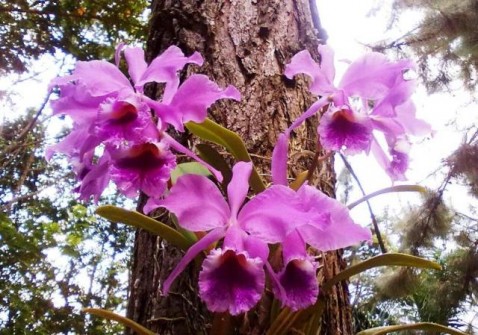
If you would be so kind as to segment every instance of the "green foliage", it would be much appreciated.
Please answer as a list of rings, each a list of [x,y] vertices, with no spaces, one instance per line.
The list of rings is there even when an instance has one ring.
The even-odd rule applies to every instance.
[[[370,276],[361,276],[352,280],[354,300],[354,316],[356,324],[356,331],[388,325],[395,325],[405,322],[430,322],[462,328],[467,326],[461,318],[470,308],[472,300],[477,293],[478,265],[478,255],[476,249],[477,234],[476,223],[467,218],[459,218],[447,207],[436,193],[431,193],[422,204],[410,209],[410,223],[398,225],[401,238],[398,248],[431,257],[442,266],[443,271],[417,271],[410,269],[387,269],[383,271],[372,272]],[[378,251],[376,246],[363,246],[352,255],[361,259],[367,259]],[[457,245],[450,246],[444,251],[445,243]],[[446,218],[445,225],[442,218]],[[382,227],[386,222],[381,222]]]
[[[49,164],[44,160],[42,147],[45,139],[45,130],[41,123],[24,133],[33,118],[31,114],[14,121],[3,123],[0,150],[0,293],[0,334],[29,334],[90,333],[117,334],[122,327],[118,325],[105,325],[103,321],[79,313],[80,308],[94,306],[115,309],[124,308],[125,286],[124,274],[128,265],[129,256],[127,252],[131,244],[131,231],[125,227],[99,220],[83,205],[75,201],[68,169],[64,167],[61,161],[53,161]]]
[[[461,78],[468,89],[473,90],[477,82],[478,64],[478,31],[476,27],[478,20],[478,1],[471,0],[395,0],[393,4],[393,21],[397,20],[405,10],[423,11],[424,16],[417,28],[397,40],[390,42],[384,42],[375,48],[378,50],[393,49],[406,52],[410,50],[418,56],[419,68],[419,73],[423,79],[429,91],[433,92],[445,88],[450,81],[455,77],[458,69]]]
[[[114,45],[120,42],[142,41],[146,33],[146,26],[144,15],[148,2],[144,0],[137,1],[75,0],[44,1],[24,0],[13,0],[0,3],[0,21],[2,25],[0,32],[0,49],[2,56],[0,60],[0,70],[22,72],[26,71],[28,67],[28,61],[46,53],[54,54],[57,50],[70,54],[80,60],[102,59],[112,57]]]
[[[449,209],[444,203],[440,192],[430,192],[422,194],[423,200],[421,205],[412,207],[407,211],[407,215],[400,221],[398,229],[402,231],[403,236],[401,242],[401,250],[410,251],[412,254],[419,255],[418,248],[433,248],[434,242],[437,238],[444,238],[451,228],[453,215]]]
[[[475,284],[476,279],[478,276],[478,256],[476,251],[459,248],[456,250],[443,256],[440,260],[444,267],[444,271],[438,274],[432,275],[423,273],[419,279],[427,285],[418,286],[412,293],[413,299],[418,308],[420,320],[447,324],[461,312],[466,312],[467,308],[465,303],[467,295],[471,293],[470,286]]]
[[[452,176],[460,180],[463,180],[468,185],[470,192],[473,196],[478,197],[478,141],[472,141],[469,143],[464,143],[447,159],[447,163],[450,168]],[[477,134],[475,132],[475,137]]]

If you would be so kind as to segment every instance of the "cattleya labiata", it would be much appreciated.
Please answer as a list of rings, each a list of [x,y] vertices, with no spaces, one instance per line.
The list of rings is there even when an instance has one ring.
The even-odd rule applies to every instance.
[[[286,68],[285,75],[290,78],[302,72],[312,78],[310,91],[320,98],[279,137],[272,156],[272,185],[248,199],[249,181],[253,168],[252,162],[238,162],[232,167],[233,175],[226,189],[227,201],[215,182],[204,176],[192,174],[182,175],[174,184],[169,177],[176,166],[176,158],[172,150],[185,154],[206,166],[218,182],[222,179],[221,174],[171,137],[166,131],[169,126],[180,132],[184,131],[184,124],[190,121],[200,123],[205,120],[208,108],[219,99],[241,99],[238,90],[232,86],[222,89],[205,75],[192,74],[181,85],[179,74],[186,64],[202,65],[202,57],[196,52],[187,58],[179,48],[172,46],[147,65],[142,49],[119,46],[116,53],[116,66],[104,61],[79,62],[71,75],[52,80],[51,87],[59,87],[60,97],[51,104],[55,114],[71,116],[74,128],[63,141],[49,148],[47,158],[57,151],[67,155],[78,178],[80,198],[86,200],[92,197],[97,201],[111,179],[123,195],[134,197],[141,191],[149,197],[145,212],[163,207],[177,216],[179,226],[202,237],[189,248],[183,258],[162,285],[162,293],[167,295],[174,280],[196,256],[213,246],[204,259],[199,277],[199,294],[210,310],[235,315],[248,311],[258,303],[268,281],[275,297],[294,312],[316,303],[319,290],[317,279],[318,262],[308,253],[310,247],[320,252],[342,248],[371,239],[370,230],[355,223],[350,216],[347,207],[306,183],[295,190],[289,187],[287,175],[287,150],[290,133],[308,118],[325,108],[318,129],[320,143],[327,150],[349,153],[372,152],[393,180],[403,180],[408,166],[408,135],[420,135],[430,130],[426,123],[416,118],[411,96],[415,82],[404,78],[404,73],[415,66],[409,61],[390,62],[383,55],[371,53],[351,63],[338,86],[333,84],[335,73],[332,50],[325,46],[318,47],[322,60],[319,66],[306,50],[296,54]],[[164,83],[162,99],[156,101],[144,95],[144,85],[150,82]],[[120,72],[118,67],[122,51],[126,59],[130,80]],[[282,262],[271,264],[270,245],[282,253]],[[388,147],[388,154],[383,150],[376,138],[377,131],[383,133]]]

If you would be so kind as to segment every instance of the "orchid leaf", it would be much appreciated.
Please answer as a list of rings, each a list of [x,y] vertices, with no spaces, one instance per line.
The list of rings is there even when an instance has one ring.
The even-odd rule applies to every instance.
[[[183,175],[189,174],[193,174],[205,176],[210,176],[212,175],[208,169],[201,164],[197,162],[189,162],[185,163],[182,163],[177,165],[175,169],[171,172],[171,180],[173,184],[175,184],[178,178]]]
[[[170,243],[175,245],[184,250],[188,249],[194,242],[188,239],[176,230],[161,222],[135,211],[132,211],[110,205],[97,207],[96,213],[101,216],[111,221],[118,222],[146,230],[153,234],[160,236]]]
[[[393,332],[408,330],[421,330],[428,331],[434,333],[445,333],[453,335],[466,335],[466,333],[439,324],[424,322],[423,323],[419,323],[399,325],[387,326],[373,328],[361,331],[356,335],[381,335]]]
[[[225,190],[230,181],[232,177],[232,170],[230,166],[223,157],[216,149],[211,146],[207,144],[197,144],[196,148],[198,151],[201,158],[206,162],[215,168],[220,171],[223,177],[222,185],[224,190]]]
[[[206,118],[204,122],[199,124],[193,122],[189,122],[185,125],[191,133],[204,140],[209,141],[222,146],[239,161],[243,161],[250,162],[251,158],[241,137],[237,134],[227,129],[207,118]],[[257,193],[259,193],[265,190],[265,185],[261,178],[254,168],[250,180],[250,184],[253,190]]]
[[[379,255],[354,265],[342,271],[322,285],[322,290],[327,290],[340,281],[345,280],[352,276],[360,273],[372,268],[383,266],[403,266],[441,270],[441,266],[437,263],[426,259],[410,255],[398,253],[388,253]]]
[[[425,187],[417,185],[397,185],[390,187],[386,188],[373,192],[354,202],[346,206],[350,209],[351,209],[364,202],[369,200],[370,199],[379,195],[388,193],[405,192],[417,192],[424,193],[427,191]]]
[[[107,319],[116,321],[131,329],[140,335],[155,335],[155,333],[149,330],[141,325],[137,323],[132,320],[117,314],[107,310],[95,308],[84,308],[82,311],[86,313],[95,315]]]
[[[272,324],[268,331],[267,331],[266,335],[277,335],[286,334],[289,330],[293,323],[294,323],[297,313],[292,312],[288,307],[285,307],[279,314]]]

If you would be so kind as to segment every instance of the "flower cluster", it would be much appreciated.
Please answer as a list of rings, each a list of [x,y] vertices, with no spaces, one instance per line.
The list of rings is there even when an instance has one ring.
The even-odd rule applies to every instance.
[[[313,60],[309,52],[305,50],[296,54],[286,68],[285,74],[289,79],[300,72],[311,77],[310,92],[322,97],[308,109],[286,132],[286,136],[306,119],[327,105],[326,110],[320,121],[318,129],[321,144],[326,150],[341,151],[350,154],[361,152],[372,152],[392,180],[404,180],[408,165],[409,135],[419,136],[430,132],[430,125],[415,117],[415,108],[411,98],[416,85],[415,80],[406,79],[406,72],[414,69],[414,64],[408,60],[391,62],[381,53],[368,53],[350,64],[338,85],[334,85],[335,72],[333,51],[327,46],[319,46],[321,60],[320,65]],[[388,154],[378,143],[375,131],[383,133],[388,147]]]
[[[184,130],[184,123],[190,121],[201,122],[205,119],[208,107],[219,99],[225,98],[240,99],[240,94],[234,87],[230,86],[223,90],[205,76],[197,74],[191,76],[180,85],[179,72],[187,64],[202,65],[202,57],[196,52],[187,58],[178,47],[171,46],[148,66],[144,59],[143,49],[119,45],[116,52],[116,66],[106,61],[97,61],[79,62],[71,75],[54,79],[49,87],[59,87],[60,97],[51,104],[54,114],[67,115],[73,119],[73,130],[64,140],[48,149],[47,159],[57,152],[67,155],[80,182],[78,189],[81,199],[88,200],[92,195],[97,202],[110,180],[114,181],[120,191],[128,197],[135,197],[140,190],[153,198],[158,198],[163,194],[172,169],[176,166],[176,158],[170,148],[200,160],[194,154],[171,138],[165,131],[169,125],[180,131]],[[143,94],[145,83],[154,82],[164,84],[164,93],[160,101],[152,100]],[[120,56],[123,51],[125,56],[131,81],[119,70]],[[220,174],[211,168],[212,172],[220,179]]]
[[[199,278],[200,296],[205,302],[209,310],[217,312],[228,312],[234,315],[247,311],[260,300],[265,286],[265,269],[271,279],[274,294],[286,306],[294,310],[302,309],[315,303],[319,291],[316,276],[317,263],[307,252],[306,243],[318,250],[326,251],[345,247],[371,238],[370,230],[355,224],[350,217],[346,207],[313,187],[304,184],[297,192],[284,185],[274,185],[254,197],[241,208],[248,191],[248,182],[252,168],[252,163],[240,162],[233,167],[233,177],[227,188],[228,204],[217,187],[207,177],[196,175],[188,175],[180,177],[166,198],[158,202],[159,206],[167,209],[176,215],[181,226],[191,231],[208,233],[191,247],[163,285],[163,293],[167,295],[173,281],[198,254],[212,244],[224,238],[220,247],[212,250],[204,260]],[[277,273],[268,262],[269,250],[268,244],[281,244],[283,265]]]
[[[176,158],[171,149],[185,154],[205,164],[220,182],[222,175],[164,132],[169,126],[182,133],[186,121],[203,122],[208,109],[216,100],[224,98],[240,99],[240,93],[232,86],[222,89],[204,75],[194,74],[180,84],[178,72],[187,64],[202,64],[202,57],[196,53],[187,58],[178,47],[170,47],[147,66],[142,49],[119,46],[116,53],[116,65],[101,61],[79,62],[71,75],[53,80],[51,87],[59,87],[60,97],[52,103],[53,113],[72,117],[74,125],[72,132],[61,142],[49,148],[47,157],[58,151],[67,155],[80,182],[78,190],[82,199],[99,198],[111,179],[123,194],[132,197],[142,191],[150,198],[146,206],[147,211],[161,207],[175,214],[181,227],[190,231],[205,234],[189,249],[162,286],[163,293],[168,294],[175,279],[197,255],[207,250],[199,277],[199,294],[210,310],[238,315],[254,307],[262,297],[268,276],[273,295],[286,306],[295,311],[316,303],[319,290],[316,274],[318,265],[308,251],[309,246],[319,251],[327,251],[346,247],[371,238],[371,231],[353,222],[346,207],[315,188],[304,183],[297,191],[289,188],[287,177],[287,149],[290,133],[307,119],[325,107],[318,130],[322,147],[347,153],[372,152],[393,180],[404,179],[408,163],[408,135],[419,135],[431,130],[426,123],[416,118],[411,96],[415,82],[404,77],[404,73],[414,67],[410,61],[389,62],[383,55],[372,53],[352,62],[338,85],[333,84],[335,73],[331,48],[320,46],[321,65],[317,64],[306,50],[294,55],[284,74],[290,78],[302,72],[312,78],[310,91],[321,97],[279,137],[272,158],[272,185],[246,202],[253,165],[249,162],[238,162],[233,168],[232,178],[227,187],[227,202],[213,181],[201,175],[183,175],[167,190],[171,170],[176,167]],[[144,85],[149,82],[164,83],[164,93],[159,101],[144,96]],[[126,59],[130,80],[122,74],[118,68],[122,51]],[[375,137],[377,132],[383,133],[389,152],[384,151]]]

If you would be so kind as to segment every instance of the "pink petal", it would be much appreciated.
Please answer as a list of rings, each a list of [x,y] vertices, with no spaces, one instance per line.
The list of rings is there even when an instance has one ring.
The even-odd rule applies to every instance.
[[[168,277],[164,282],[162,288],[162,295],[168,295],[170,289],[173,282],[181,273],[187,266],[201,251],[205,250],[208,246],[217,241],[223,237],[225,233],[225,227],[221,227],[215,229],[211,231],[205,236],[189,248],[184,256]]]
[[[333,52],[324,52],[325,60],[325,71],[313,60],[310,54],[307,50],[303,50],[292,57],[291,62],[286,65],[285,76],[291,79],[294,75],[302,73],[307,75],[313,79],[310,89],[312,93],[319,95],[328,95],[336,90],[333,84],[334,69],[333,66]],[[332,65],[329,59],[332,57]],[[330,50],[325,47],[327,51]]]
[[[253,167],[251,162],[239,162],[234,165],[232,174],[232,178],[227,188],[228,198],[231,210],[231,218],[236,218],[238,213],[239,209],[246,198],[249,187],[249,180]]]
[[[207,109],[219,99],[229,99],[240,100],[240,94],[238,90],[232,86],[229,86],[225,89],[220,89],[218,85],[212,81],[207,76],[195,74],[191,76],[180,86],[170,103],[157,103],[152,106],[163,121],[171,125],[179,131],[184,131],[184,123],[191,121],[198,123],[203,122],[207,116]]]
[[[416,80],[404,80],[402,76],[398,76],[396,80],[396,84],[391,88],[386,96],[382,100],[378,101],[373,110],[372,115],[379,115],[385,117],[393,117],[397,115],[395,108],[409,101],[412,95],[416,88]]]
[[[396,107],[395,109],[397,114],[396,118],[399,123],[403,126],[407,134],[415,136],[423,136],[431,133],[432,131],[430,124],[420,119],[416,119],[416,111],[415,106],[411,100],[409,100],[403,104]]]
[[[115,65],[105,61],[93,60],[94,61],[82,62],[83,61],[78,62],[73,73],[85,87],[88,93],[93,97],[103,96],[124,90],[128,90],[133,91],[129,81]]]
[[[320,67],[325,76],[332,85],[335,77],[334,54],[334,52],[332,48],[327,45],[319,45],[318,48],[319,53],[321,57],[320,62]]]
[[[280,134],[276,144],[273,150],[272,157],[271,169],[272,177],[272,181],[274,185],[281,185],[288,186],[287,173],[287,167],[288,145],[288,137],[284,134]]]
[[[296,196],[294,191],[286,186],[278,185],[273,186],[257,195],[242,207],[238,217],[239,226],[253,236],[267,243],[277,243],[282,242],[287,235],[294,229],[297,222],[301,220],[301,212],[297,209],[298,205],[295,201]]]
[[[351,64],[342,78],[339,87],[345,91],[347,96],[357,95],[365,99],[370,100],[380,99],[386,96],[391,88],[396,84],[398,78],[403,78],[403,71],[414,68],[414,64],[409,60],[404,60],[396,62],[392,62],[387,59],[385,55],[378,53],[369,53],[358,59]]]
[[[133,48],[129,47],[124,49],[124,53],[128,66],[128,72],[133,82],[133,83],[137,83],[147,68],[147,64],[145,60],[145,57],[143,49],[136,47]]]
[[[354,223],[346,206],[336,200],[329,197],[315,188],[304,184],[298,191],[297,195],[308,220],[303,220],[304,224],[300,225],[297,229],[306,242],[321,251],[328,251],[343,248],[363,241],[372,239],[370,230]]]
[[[179,83],[178,73],[186,64],[191,63],[199,65],[202,65],[203,60],[199,53],[196,52],[187,58],[181,50],[181,49],[175,46],[171,46],[152,61],[148,68],[144,72],[139,80],[135,83],[135,87],[141,91],[143,86],[149,82],[167,83],[163,97],[163,101],[168,103],[176,91]]]
[[[115,64],[119,69],[121,58],[121,52],[125,46],[125,43],[119,43],[116,48],[115,51],[114,60],[115,58]]]
[[[53,100],[50,103],[53,110],[53,114],[69,115],[77,124],[91,124],[96,117],[99,105],[105,100],[106,96],[94,97],[88,94],[88,88],[82,83],[72,83],[70,82],[59,86],[60,90],[60,95],[59,99]]]
[[[194,175],[185,175],[180,177],[172,188],[170,193],[164,200],[157,202],[160,206],[166,208],[177,216],[179,223],[182,227],[192,231],[206,231],[215,228],[225,226],[230,216],[230,211],[228,206],[222,195],[214,183],[204,176]]]

